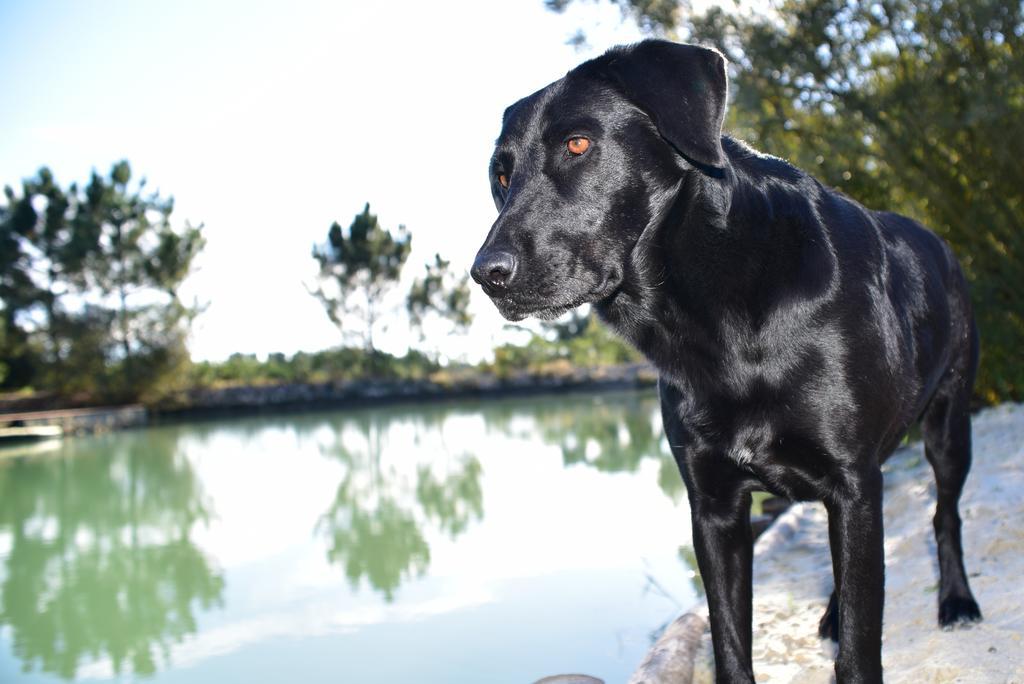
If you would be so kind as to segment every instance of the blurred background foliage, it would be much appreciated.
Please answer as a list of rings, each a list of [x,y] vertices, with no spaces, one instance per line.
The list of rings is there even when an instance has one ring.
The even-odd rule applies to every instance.
[[[322,304],[330,320],[338,328],[344,339],[356,338],[368,352],[375,349],[373,333],[383,319],[386,327],[389,312],[385,307],[385,296],[398,282],[403,267],[411,251],[412,236],[402,225],[393,233],[379,224],[378,217],[370,212],[370,206],[367,202],[363,211],[355,216],[346,232],[336,221],[329,228],[326,243],[313,246],[312,255],[318,264],[317,285],[311,292]]]
[[[472,316],[468,310],[471,292],[468,272],[457,278],[451,271],[450,263],[439,254],[435,254],[434,262],[426,265],[426,273],[414,281],[406,298],[406,305],[411,324],[419,330],[421,341],[425,341],[427,337],[424,327],[428,319],[432,314],[449,322],[452,333],[464,333],[472,321]]]
[[[170,222],[174,201],[145,191],[145,180],[134,183],[128,162],[115,163],[107,177],[94,173],[85,188],[74,184],[63,190],[47,167],[23,182],[20,192],[8,187],[4,191],[6,202],[0,209],[0,356],[3,366],[0,387],[39,387],[74,401],[153,401],[179,387],[189,361],[186,340],[189,324],[200,308],[180,301],[177,291],[205,242],[200,225],[174,229]]]
[[[505,377],[526,373],[554,376],[571,374],[577,366],[591,367],[637,360],[638,356],[584,312],[547,326],[522,345],[505,344],[496,350],[494,360],[476,364],[438,359],[438,353],[411,349],[399,357],[376,348],[374,337],[396,321],[398,307],[388,305],[389,294],[398,288],[413,236],[403,225],[393,232],[381,225],[367,203],[345,230],[337,221],[329,227],[324,243],[313,247],[317,283],[311,291],[348,344],[316,352],[272,353],[266,359],[238,352],[223,361],[190,361],[186,345],[190,323],[201,307],[184,305],[175,294],[204,244],[200,227],[171,228],[172,200],[143,194],[144,181],[130,188],[131,171],[123,161],[105,178],[95,175],[83,191],[74,184],[64,191],[46,168],[24,183],[20,193],[6,188],[7,205],[0,208],[0,388],[42,394],[55,406],[137,401],[181,405],[186,389],[368,380],[415,381],[430,379],[444,385],[483,372]],[[450,334],[464,334],[472,320],[468,274],[453,274],[448,261],[438,253],[403,296],[409,322],[427,342],[427,325]]]
[[[590,368],[643,361],[641,355],[609,331],[588,308],[584,307],[555,322],[544,322],[541,333],[532,333],[525,344],[504,344],[494,348],[494,359],[492,364],[482,364],[482,369],[490,371],[503,379],[525,370],[536,375],[567,375],[575,368]]]
[[[971,283],[983,347],[977,397],[981,403],[1024,399],[1024,201],[1024,4],[1002,0],[934,1],[784,0],[756,5],[714,6],[701,13],[673,0],[609,0],[647,33],[715,46],[730,60],[731,102],[726,129],[764,152],[783,157],[872,208],[896,211],[917,219],[943,236],[955,249]],[[130,165],[121,161],[105,177],[94,173],[87,186],[62,188],[45,167],[16,190],[7,187],[0,211],[0,389],[49,392],[62,404],[132,401],[158,402],[191,387],[385,378],[394,380],[447,379],[458,373],[569,375],[575,369],[640,361],[639,357],[583,310],[524,334],[524,343],[496,346],[492,361],[472,365],[414,349],[399,357],[379,350],[373,340],[404,315],[423,341],[464,333],[471,322],[468,279],[438,253],[400,299],[398,287],[411,249],[411,231],[383,227],[367,203],[346,228],[335,221],[312,253],[318,276],[310,290],[338,326],[343,346],[314,353],[272,354],[265,360],[239,353],[222,362],[190,363],[186,343],[189,325],[201,306],[182,302],[176,293],[204,244],[201,227],[171,228],[172,200],[145,193],[145,181],[133,183]],[[549,10],[562,11],[575,0],[545,0]],[[569,42],[586,43],[586,25]]]
[[[439,364],[422,352],[411,350],[403,356],[396,356],[377,350],[368,351],[361,347],[339,347],[314,353],[300,352],[290,356],[279,353],[270,354],[265,361],[252,354],[235,353],[223,362],[194,362],[191,371],[191,382],[194,386],[207,387],[272,384],[282,383],[343,381],[373,378],[392,380],[422,380],[440,368]]]
[[[970,281],[982,340],[982,362],[976,393],[985,404],[1024,396],[1024,146],[1024,5],[1016,0],[917,1],[795,0],[768,3],[755,10],[738,3],[696,15],[687,4],[646,0],[615,0],[648,33],[718,47],[730,61],[731,101],[726,130],[765,152],[782,157],[872,208],[899,212],[919,220],[945,238],[955,249]],[[551,10],[563,10],[572,0],[547,0]]]

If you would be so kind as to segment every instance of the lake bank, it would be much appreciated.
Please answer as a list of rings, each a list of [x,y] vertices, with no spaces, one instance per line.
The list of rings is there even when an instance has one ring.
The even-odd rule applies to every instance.
[[[571,368],[559,373],[538,374],[520,373],[502,377],[491,374],[436,375],[430,378],[415,380],[380,379],[192,388],[170,402],[153,406],[63,407],[52,397],[11,397],[0,401],[0,425],[61,425],[67,433],[99,432],[160,422],[333,408],[356,408],[454,400],[477,399],[485,400],[534,395],[592,391],[600,392],[647,388],[656,386],[657,375],[649,365],[637,363],[589,368]],[[127,410],[132,420],[123,420]]]
[[[518,373],[503,377],[487,373],[474,373],[457,376],[439,375],[417,380],[375,379],[314,383],[289,383],[285,384],[194,389],[188,392],[182,405],[155,407],[154,414],[161,418],[183,418],[296,409],[337,407],[342,408],[451,400],[490,399],[587,391],[614,391],[652,387],[657,383],[657,373],[645,363],[587,368],[572,368],[560,373],[540,374]]]
[[[48,439],[69,435],[98,433],[146,425],[149,420],[149,413],[145,407],[138,405],[123,405],[125,406],[98,407],[0,413],[0,445],[16,442],[33,441],[35,437]]]

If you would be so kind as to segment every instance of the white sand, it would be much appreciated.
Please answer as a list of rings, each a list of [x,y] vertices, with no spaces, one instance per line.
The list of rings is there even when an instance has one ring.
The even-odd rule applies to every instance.
[[[974,462],[961,502],[966,569],[985,621],[945,632],[937,625],[937,595],[938,569],[931,520],[934,510],[934,480],[919,443],[900,451],[886,465],[885,517],[886,589],[883,659],[886,681],[893,684],[966,683],[1024,684],[1024,405],[1005,405],[984,411],[973,418]],[[799,504],[787,511],[757,543],[754,576],[754,669],[757,682],[810,684],[833,681],[833,645],[817,638],[817,626],[831,590],[831,566],[824,509],[818,504]],[[710,682],[710,641],[706,634],[694,682]]]

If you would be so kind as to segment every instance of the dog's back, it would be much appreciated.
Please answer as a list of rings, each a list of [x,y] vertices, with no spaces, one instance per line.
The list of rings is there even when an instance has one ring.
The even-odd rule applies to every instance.
[[[723,146],[737,176],[730,223],[750,222],[749,214],[759,216],[761,243],[752,251],[764,265],[743,297],[747,306],[761,303],[762,326],[772,310],[795,296],[824,305],[783,311],[785,316],[805,316],[819,322],[832,318],[855,346],[845,351],[853,357],[852,383],[866,395],[885,395],[886,452],[896,445],[911,423],[918,419],[945,374],[956,373],[974,378],[978,356],[977,336],[966,281],[952,250],[939,236],[912,219],[890,212],[869,210],[839,191],[824,186],[810,175],[780,159],[754,151],[744,144],[723,136]],[[861,406],[879,403],[864,395]]]

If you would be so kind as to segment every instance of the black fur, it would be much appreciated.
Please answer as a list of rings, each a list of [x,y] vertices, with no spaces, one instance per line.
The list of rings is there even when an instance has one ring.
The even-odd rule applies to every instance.
[[[720,134],[726,99],[725,60],[712,49],[649,40],[593,59],[507,109],[492,162],[492,190],[500,213],[479,253],[472,272],[506,318],[551,317],[590,302],[605,322],[644,353],[659,370],[664,426],[689,494],[697,558],[708,596],[718,682],[752,682],[750,491],[764,489],[794,500],[821,500],[827,508],[836,590],[820,630],[839,641],[836,669],[838,682],[880,682],[884,567],[881,466],[914,421],[921,420],[926,448],[939,487],[935,524],[940,566],[939,620],[942,625],[981,619],[963,568],[958,500],[971,461],[968,405],[978,358],[978,341],[965,281],[951,250],[929,230],[899,215],[866,209],[792,166]],[[567,152],[566,140],[580,135],[592,142],[581,156]]]

